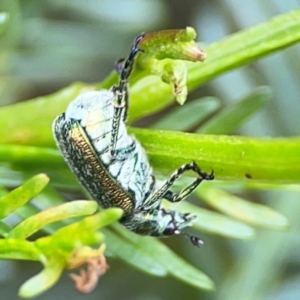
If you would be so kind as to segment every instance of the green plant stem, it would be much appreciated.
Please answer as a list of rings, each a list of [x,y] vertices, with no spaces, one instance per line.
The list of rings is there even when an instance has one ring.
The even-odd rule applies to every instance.
[[[293,183],[299,183],[300,177],[300,137],[270,139],[215,135],[201,135],[170,131],[159,131],[131,128],[129,132],[133,133],[145,148],[150,158],[151,164],[156,171],[171,172],[184,164],[194,160],[207,172],[214,170],[217,179],[245,180],[267,181]],[[20,166],[29,165],[32,167],[43,167],[45,172],[45,167],[51,170],[66,166],[59,152],[51,149],[23,146],[5,145],[0,147],[0,160],[6,161],[8,156],[11,162]],[[32,155],[40,150],[43,155]]]
[[[208,172],[214,170],[217,179],[245,180],[275,181],[280,182],[299,182],[300,178],[300,138],[279,138],[275,139],[228,136],[200,135],[167,131],[155,131],[136,129],[130,131],[140,140],[147,151],[150,157],[151,164],[161,170],[177,169],[182,164],[195,160],[201,168]]]

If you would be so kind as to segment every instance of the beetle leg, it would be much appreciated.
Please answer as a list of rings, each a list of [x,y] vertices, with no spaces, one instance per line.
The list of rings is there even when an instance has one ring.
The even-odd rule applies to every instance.
[[[197,164],[193,160],[191,163],[183,165],[174,172],[171,176],[160,188],[154,195],[150,198],[148,203],[153,203],[162,198],[164,198],[171,202],[178,202],[182,200],[188,196],[203,180],[212,180],[214,177],[213,171],[211,174],[209,174],[201,171]],[[192,183],[185,188],[178,194],[175,193],[169,190],[173,185],[176,180],[184,173],[190,170],[194,171],[199,177],[195,179]]]
[[[169,190],[164,194],[163,198],[173,203],[178,202],[179,202],[185,198],[194,191],[203,180],[203,178],[198,178],[195,180],[189,185],[185,188],[181,190],[179,194],[176,193],[170,190]]]
[[[131,73],[133,66],[135,57],[139,51],[143,51],[138,48],[139,43],[145,35],[139,35],[134,41],[132,46],[131,51],[128,57],[125,61],[123,67],[121,66],[122,60],[117,63],[117,71],[120,76],[119,83],[117,86],[113,87],[113,91],[115,95],[115,97],[113,101],[114,113],[113,117],[111,134],[110,151],[112,157],[115,157],[116,153],[116,147],[120,122],[122,119],[123,121],[126,119],[128,106],[128,79]]]

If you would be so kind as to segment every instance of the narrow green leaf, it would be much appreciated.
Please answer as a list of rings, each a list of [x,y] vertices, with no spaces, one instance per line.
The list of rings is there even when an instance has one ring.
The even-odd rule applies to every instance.
[[[165,266],[168,270],[170,275],[175,278],[187,284],[199,289],[203,289],[209,291],[214,290],[214,283],[207,275],[196,268],[182,259],[165,246],[166,245],[161,244],[162,247],[158,250],[162,252],[164,251],[163,255],[165,262]],[[168,269],[167,267],[168,264]]]
[[[5,237],[6,237],[11,230],[11,227],[5,223],[1,221],[0,222],[0,236]]]
[[[263,107],[271,100],[272,94],[270,88],[266,87],[260,87],[255,89],[252,93],[243,99],[235,103],[230,105],[215,116],[209,119],[197,132],[207,134],[227,134],[232,133],[232,131],[236,129],[242,124],[251,116],[258,111]]]
[[[75,247],[77,247],[80,245],[88,245],[99,244],[104,239],[103,234],[96,231],[99,229],[115,222],[122,216],[123,212],[120,208],[109,208],[91,216],[85,217],[80,221],[66,226],[60,229],[53,235],[49,237],[39,239],[35,242],[39,247],[43,249],[47,249],[51,245],[51,247],[63,248],[67,250],[71,250]]]
[[[110,231],[106,229],[101,230],[105,235],[105,240],[107,247],[107,252],[116,257],[117,257],[126,263],[142,271],[151,275],[158,276],[167,276],[167,270],[158,262],[152,256],[149,252],[143,252],[143,249],[138,248],[130,242]]]
[[[267,228],[280,230],[287,229],[288,225],[288,220],[283,215],[264,205],[252,203],[219,189],[211,188],[204,184],[204,188],[197,190],[197,194],[207,203],[217,209],[229,215],[248,223],[259,226]]]
[[[59,256],[59,253],[56,253],[56,255],[48,259],[48,262],[44,269],[40,273],[26,281],[19,289],[19,296],[25,298],[32,298],[37,296],[47,290],[51,287],[57,282],[61,275],[64,269],[65,265],[65,260]]]
[[[59,166],[65,165],[61,155],[59,151],[49,148],[18,145],[0,145],[0,161],[8,161],[12,163],[21,164],[28,168],[32,165],[35,160],[38,162],[36,165],[40,165],[44,167]]]
[[[48,148],[17,145],[0,145],[0,161],[6,162],[9,161],[11,166],[5,165],[0,167],[0,183],[10,187],[14,187],[19,184],[25,179],[41,172],[46,172],[51,179],[51,183],[56,187],[71,190],[79,190],[79,184],[77,178],[72,174],[64,160],[60,151]],[[17,174],[17,170],[23,172]]]
[[[220,179],[249,180],[264,180],[282,182],[294,182],[298,183],[300,178],[300,138],[254,138],[231,136],[222,136],[200,135],[169,131],[159,131],[131,128],[130,131],[140,140],[147,151],[152,165],[156,170],[170,172],[185,163],[194,160],[207,172],[215,171],[216,178]],[[53,181],[60,186],[78,189],[78,185],[74,176],[70,176],[70,172],[57,151],[57,165],[66,167],[57,172],[49,167],[47,173],[52,175]],[[31,163],[38,165],[39,161],[32,157]],[[5,170],[5,178],[9,178],[9,173]],[[43,161],[48,157],[46,156],[41,160]],[[52,163],[55,170],[56,165]],[[284,151],[285,155],[281,155]]]
[[[55,165],[54,163],[52,166],[46,167],[39,165],[37,160],[32,160],[32,164],[31,167],[24,166],[21,164],[16,164],[12,167],[7,164],[0,165],[0,184],[10,188],[14,188],[19,185],[20,185],[27,179],[34,176],[38,173],[47,171],[46,172],[50,179],[51,177],[51,185],[61,189],[72,191],[78,191],[80,187],[78,180],[68,167],[61,157],[61,164]]]
[[[7,165],[4,165],[0,166],[0,184],[5,186],[8,188],[14,188],[17,186],[21,185],[26,179],[26,178],[30,178],[33,176],[24,176],[23,172],[14,170],[12,170],[12,168]],[[2,196],[3,195],[1,195],[0,200]],[[33,174],[36,175],[36,174],[37,173]]]
[[[38,209],[31,204],[31,202],[24,205],[17,210],[16,210],[15,214],[21,218],[21,219],[25,219],[29,218],[34,215],[40,212],[40,209]]]
[[[0,36],[4,33],[7,27],[9,20],[9,14],[6,12],[0,12]]]
[[[21,186],[17,188],[8,194],[0,198],[0,218],[4,218],[13,212],[19,207],[23,206],[27,202],[34,196],[40,192],[49,182],[49,178],[44,174],[40,174],[33,177],[27,181]]]
[[[125,239],[132,242],[137,248],[146,253],[147,253],[167,270],[170,275],[190,285],[200,289],[210,290],[214,289],[214,284],[208,276],[185,261],[180,257],[173,252],[166,246],[158,240],[151,237],[143,237],[133,233],[125,229],[120,226],[116,226],[118,233],[122,235]]]
[[[72,190],[78,190],[79,184],[77,179],[74,174],[72,174],[64,160],[60,151],[51,148],[17,145],[0,145],[0,161],[6,162],[9,161],[12,167],[6,166],[0,168],[0,182],[7,186],[16,186],[16,178],[21,177],[21,182],[26,176],[18,176],[15,170],[22,170],[27,176],[27,177],[40,172],[45,172],[47,169],[47,174],[51,179],[51,183],[57,187]]]
[[[45,264],[46,260],[46,259],[43,253],[32,243],[25,240],[15,239],[10,239],[6,238],[8,239],[0,239],[0,258],[3,259],[8,259],[29,260],[40,261]]]
[[[54,222],[68,218],[80,216],[89,215],[93,213],[98,209],[98,204],[94,201],[82,201],[78,200],[50,208],[28,218],[19,224],[7,235],[11,238],[17,238],[24,239],[31,235],[48,224]]]
[[[243,188],[245,188],[247,190],[253,190],[251,189],[258,190],[280,190],[291,191],[295,192],[300,193],[300,185],[298,184],[276,184],[268,183],[250,182],[246,182],[248,183],[243,183]]]
[[[183,202],[176,204],[175,208],[185,213],[189,212],[197,217],[193,222],[193,227],[201,231],[219,235],[231,238],[242,239],[252,239],[255,237],[255,233],[254,229],[240,222],[215,212],[209,211],[194,205],[187,202]]]
[[[274,190],[283,191],[290,191],[298,193],[300,193],[300,185],[298,184],[284,184],[268,182],[269,183],[263,182],[249,181],[245,182],[241,181],[220,181],[216,182],[215,180],[214,185],[214,187],[225,190],[231,193],[239,193],[242,191],[250,191],[254,190],[259,191],[266,191],[266,190],[270,191]]]
[[[0,187],[0,197],[1,197],[8,194],[8,191],[5,187],[1,186]]]
[[[42,209],[46,209],[54,206],[58,206],[65,203],[66,201],[62,194],[61,196],[53,187],[53,183],[51,186],[49,186],[45,189],[40,194],[36,196],[32,202],[32,204],[39,208],[36,213],[40,210]],[[74,220],[68,219],[63,219],[63,220],[52,223],[48,225],[43,228],[43,231],[52,234],[61,228],[65,226],[74,222]],[[17,212],[19,216],[19,214],[20,208]],[[78,186],[77,184],[77,188],[78,190]]]
[[[131,129],[130,131],[140,140],[147,151],[154,170],[164,171],[169,173],[184,164],[194,160],[205,171],[209,173],[213,170],[217,179],[245,180],[257,180],[298,183],[300,179],[300,138],[253,138],[233,136],[223,136],[201,135],[169,131],[156,131],[141,129]]]
[[[33,201],[20,208],[15,213],[23,219],[26,219],[33,215],[38,214],[41,210],[45,210],[54,206],[59,206],[65,203],[66,201],[57,191],[52,188],[53,182],[51,186],[49,186],[36,196]],[[42,230],[50,234],[54,233],[63,227],[74,222],[74,220],[68,219],[63,219],[60,221],[55,221],[55,223],[51,223],[45,226]],[[89,201],[93,203],[93,201]]]
[[[60,205],[66,202],[66,200],[63,196],[63,195],[59,193],[56,189],[51,186],[53,185],[50,185],[45,189],[38,195],[35,198],[33,203],[44,208],[49,208],[55,205]]]
[[[28,203],[18,209],[15,213],[18,216],[22,219],[24,220],[36,214],[40,213],[41,209],[39,209],[30,203]],[[67,220],[63,219],[65,220],[54,222],[56,223],[51,223],[42,228],[43,231],[49,233],[47,234],[52,234],[54,233],[61,228],[67,225],[68,223],[64,222]]]
[[[66,252],[70,252],[76,248],[79,247],[88,245],[89,246],[95,245],[99,245],[103,242],[104,238],[103,233],[95,231],[90,231],[90,228],[85,228],[85,231],[74,232],[69,230],[62,231],[66,226],[56,231],[53,235],[41,238],[35,241],[35,245],[45,253],[48,254],[59,249]],[[63,235],[63,233],[70,233],[70,231],[74,235]]]
[[[183,106],[177,107],[170,113],[151,125],[151,129],[175,130],[182,131],[187,131],[201,122],[220,107],[221,102],[218,98],[214,97],[205,97],[200,99],[192,101],[187,103]]]
[[[53,184],[53,182],[51,186],[48,185],[42,192],[35,196],[33,200],[19,208],[18,209],[15,213],[17,215],[22,219],[26,219],[38,213],[42,210],[44,210],[48,208],[52,208],[54,206],[58,206],[65,203],[66,201],[62,196],[51,187]],[[64,225],[66,225],[67,220],[64,220]],[[55,222],[55,224],[61,223],[62,222]],[[1,177],[1,172],[0,174],[0,179]],[[51,224],[50,226],[55,225]],[[0,192],[1,194],[1,189]]]

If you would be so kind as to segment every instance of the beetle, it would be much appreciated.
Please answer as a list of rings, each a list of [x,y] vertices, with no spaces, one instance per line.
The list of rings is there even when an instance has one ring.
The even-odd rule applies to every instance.
[[[203,243],[199,238],[190,235],[183,231],[197,217],[189,213],[182,213],[176,210],[163,208],[161,204],[163,199],[173,202],[179,202],[184,199],[204,180],[212,180],[214,176],[213,171],[210,175],[202,171],[194,161],[183,165],[179,168],[163,183],[156,180],[146,154],[138,140],[133,136],[128,134],[126,128],[126,121],[128,106],[128,79],[131,73],[136,55],[142,50],[138,46],[144,35],[139,35],[133,42],[130,53],[126,60],[120,60],[117,65],[117,70],[119,74],[119,82],[109,90],[92,91],[80,95],[70,103],[65,112],[60,115],[54,120],[53,127],[54,138],[66,162],[79,181],[96,201],[104,208],[113,207],[119,207],[125,212],[119,222],[135,233],[142,235],[158,236],[158,237],[182,234],[188,237],[194,245],[199,246]],[[171,190],[172,185],[187,170],[193,170],[197,176],[195,180],[177,194]]]

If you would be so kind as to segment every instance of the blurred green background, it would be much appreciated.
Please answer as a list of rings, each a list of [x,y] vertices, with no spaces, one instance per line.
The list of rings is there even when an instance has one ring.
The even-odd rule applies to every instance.
[[[183,1],[175,0],[72,0],[27,1],[0,0],[0,10],[10,12],[12,18],[0,46],[0,104],[5,105],[51,93],[75,81],[100,82],[114,67],[114,62],[126,54],[134,37],[140,33],[171,28],[194,27],[198,33],[198,39],[203,45],[220,40],[227,35],[263,22],[277,15],[299,8],[300,0],[274,0],[270,1],[248,0],[208,0],[204,1],[188,0]],[[259,230],[255,241],[238,241],[202,234],[206,245],[200,249],[195,249],[188,243],[178,244],[178,239],[171,239],[166,241],[170,247],[208,274],[216,282],[216,292],[210,293],[199,291],[170,278],[153,278],[128,267],[119,261],[110,260],[110,271],[101,278],[98,288],[91,294],[82,296],[76,292],[70,279],[65,275],[54,288],[42,295],[38,299],[107,299],[212,299],[222,300],[231,299],[272,299],[289,300],[300,299],[300,250],[299,220],[300,210],[299,193],[275,191],[261,192],[249,192],[246,198],[266,203],[286,215],[292,224],[290,230],[284,233]],[[239,128],[239,134],[251,136],[288,136],[299,135],[300,91],[300,45],[295,45],[287,49],[215,79],[189,95],[190,99],[206,96],[216,96],[226,103],[234,102],[249,93],[258,85],[269,85],[274,95],[272,102]],[[22,282],[40,269],[39,264],[0,261],[1,299],[17,299],[17,290]],[[154,118],[148,118],[139,125],[147,127]],[[166,113],[173,108],[175,104],[164,112]]]

